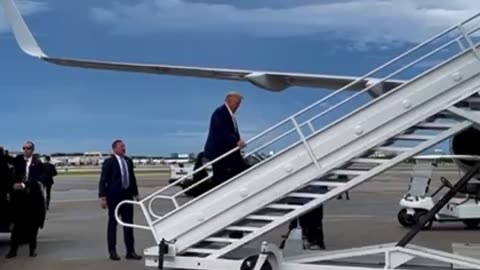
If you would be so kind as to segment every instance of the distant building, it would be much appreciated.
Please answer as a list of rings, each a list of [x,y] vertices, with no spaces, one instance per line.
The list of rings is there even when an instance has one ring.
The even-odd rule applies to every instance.
[[[23,154],[23,152],[15,151],[10,151],[8,152],[10,156],[14,157],[18,155]]]

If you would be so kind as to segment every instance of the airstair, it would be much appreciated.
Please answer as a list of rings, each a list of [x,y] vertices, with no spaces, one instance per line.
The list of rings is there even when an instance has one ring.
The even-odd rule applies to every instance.
[[[267,243],[263,245],[259,255],[252,260],[236,260],[227,258],[230,253],[288,222],[397,165],[407,159],[440,143],[480,122],[478,114],[468,106],[480,90],[480,51],[474,43],[474,35],[480,27],[467,28],[467,24],[478,18],[479,14],[428,40],[350,84],[334,92],[281,122],[250,140],[251,144],[276,131],[282,130],[286,131],[250,153],[255,153],[287,136],[297,135],[296,142],[219,186],[196,198],[186,202],[181,197],[184,191],[175,191],[176,185],[191,175],[186,176],[139,201],[124,201],[140,207],[145,216],[147,225],[125,224],[116,216],[120,224],[151,231],[158,245],[145,250],[147,266],[186,269],[254,269],[256,259],[270,261],[270,268],[261,268],[259,263],[256,269],[316,269],[314,265],[305,264],[306,258],[286,261],[276,248]],[[380,72],[385,72],[403,60],[414,57],[412,61],[384,77],[378,84],[414,67],[433,56],[451,50],[452,46],[457,50],[452,57],[391,90],[359,105],[354,99],[367,94],[376,85],[371,85],[360,91],[356,90],[352,95],[327,108],[321,105],[330,102],[342,94],[351,93],[350,88]],[[442,261],[480,269],[480,261],[455,255],[449,255],[420,248],[395,247],[387,245],[343,252],[332,257],[357,256],[364,254],[376,253],[385,254],[385,269],[395,269],[416,256],[424,256]],[[315,121],[347,104],[357,108],[320,128],[316,128]],[[166,200],[173,204],[173,210],[166,213],[157,213],[154,204]],[[328,193],[314,193],[310,187],[329,187]],[[429,49],[425,55],[416,56],[421,49],[433,45],[436,49]],[[233,150],[205,165],[196,172],[237,150]],[[371,156],[379,151],[389,154],[382,158],[375,158]],[[371,269],[367,268],[337,268],[324,266],[318,269]],[[299,203],[291,204],[291,198],[296,198]],[[311,111],[321,108],[321,113]]]

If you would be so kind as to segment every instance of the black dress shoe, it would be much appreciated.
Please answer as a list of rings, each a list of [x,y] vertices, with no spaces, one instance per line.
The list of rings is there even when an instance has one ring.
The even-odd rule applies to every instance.
[[[36,257],[37,255],[38,254],[34,251],[36,250],[31,250],[29,254],[30,257]]]
[[[114,261],[120,260],[120,258],[117,253],[110,253],[110,259],[112,260],[116,260]]]
[[[134,252],[130,253],[126,255],[126,259],[137,260],[143,259],[142,258],[142,256],[138,255]]]

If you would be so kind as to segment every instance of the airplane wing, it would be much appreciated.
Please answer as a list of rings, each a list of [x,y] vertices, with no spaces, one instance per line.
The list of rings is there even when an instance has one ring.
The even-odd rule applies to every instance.
[[[58,65],[82,68],[107,70],[145,73],[165,75],[182,76],[240,81],[246,81],[260,88],[276,92],[285,90],[291,86],[311,87],[333,89],[339,89],[347,86],[348,90],[354,90],[358,91],[375,84],[369,93],[377,96],[396,87],[405,82],[400,80],[386,80],[382,82],[378,79],[374,78],[364,78],[344,76],[336,76],[316,74],[292,73],[245,70],[199,67],[147,64],[115,62],[51,57],[45,54],[39,46],[25,22],[13,0],[0,0],[4,10],[7,19],[11,26],[17,42],[21,49],[27,54],[33,57]]]

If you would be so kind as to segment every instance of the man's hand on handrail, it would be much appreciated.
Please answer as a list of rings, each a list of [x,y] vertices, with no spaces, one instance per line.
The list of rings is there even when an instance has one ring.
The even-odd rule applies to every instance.
[[[246,145],[245,141],[241,139],[237,142],[237,146],[241,149],[245,147]]]

